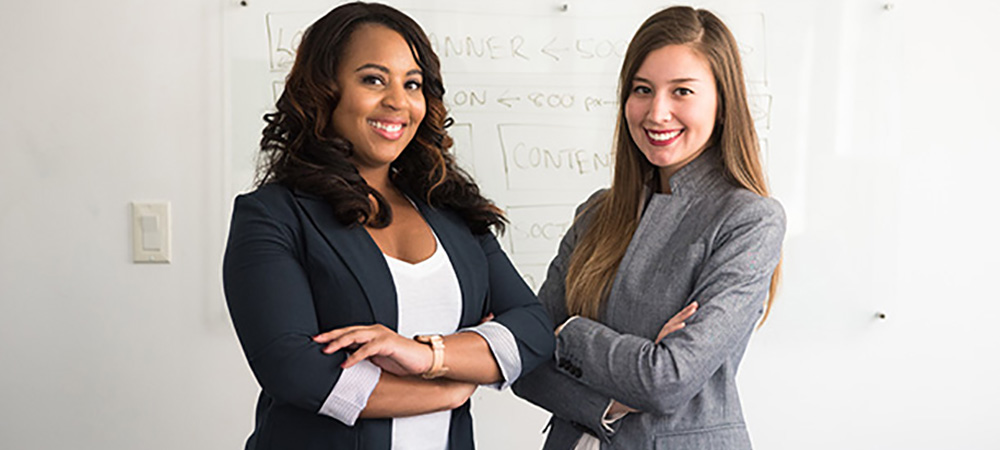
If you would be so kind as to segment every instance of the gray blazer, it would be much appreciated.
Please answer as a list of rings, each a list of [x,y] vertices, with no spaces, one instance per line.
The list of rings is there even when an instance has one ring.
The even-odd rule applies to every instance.
[[[751,449],[751,442],[743,420],[735,379],[736,372],[755,325],[762,314],[772,275],[779,260],[785,228],[785,215],[779,203],[736,186],[725,178],[716,151],[710,149],[676,173],[671,180],[672,194],[653,194],[646,204],[641,220],[622,260],[599,322],[579,317],[564,327],[557,338],[556,356],[514,384],[516,394],[553,413],[544,449],[571,449],[584,431],[600,438],[603,449]],[[602,194],[598,192],[578,209],[578,219],[564,237],[538,296],[558,325],[567,319],[563,286],[570,257],[590,218],[586,206]],[[656,345],[653,341],[666,320],[696,299],[700,310],[686,322],[686,327],[671,334]],[[641,411],[629,414],[613,425],[613,432],[608,432],[600,421],[612,398]]]

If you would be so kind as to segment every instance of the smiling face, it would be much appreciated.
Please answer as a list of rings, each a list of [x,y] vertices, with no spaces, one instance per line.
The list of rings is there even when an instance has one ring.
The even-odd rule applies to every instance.
[[[352,144],[354,151],[351,159],[363,176],[374,171],[388,171],[389,164],[393,162],[412,140],[427,110],[422,89],[423,75],[406,41],[398,32],[384,26],[375,24],[367,24],[357,27],[345,48],[337,70],[336,81],[341,96],[333,113],[333,130]]]
[[[669,193],[668,179],[704,150],[714,129],[717,109],[717,94],[715,80],[707,60],[687,45],[668,45],[654,50],[648,54],[633,78],[625,107],[625,117],[632,140],[651,164],[659,168],[661,185]]]

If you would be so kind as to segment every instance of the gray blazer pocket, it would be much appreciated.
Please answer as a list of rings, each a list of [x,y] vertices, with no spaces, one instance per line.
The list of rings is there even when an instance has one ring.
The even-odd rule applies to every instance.
[[[747,430],[744,424],[733,424],[661,435],[655,437],[655,450],[750,450],[751,446]]]

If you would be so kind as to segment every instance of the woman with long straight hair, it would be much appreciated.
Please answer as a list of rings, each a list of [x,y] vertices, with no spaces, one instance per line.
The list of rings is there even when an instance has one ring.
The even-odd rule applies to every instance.
[[[751,448],[734,377],[755,325],[767,316],[777,285],[785,220],[780,204],[769,197],[754,127],[749,111],[739,52],[733,35],[712,12],[684,7],[671,7],[649,17],[638,29],[627,50],[620,75],[614,175],[610,189],[599,191],[578,208],[575,222],[563,240],[538,295],[557,325],[555,359],[517,381],[514,392],[553,413],[545,449],[747,449]]]

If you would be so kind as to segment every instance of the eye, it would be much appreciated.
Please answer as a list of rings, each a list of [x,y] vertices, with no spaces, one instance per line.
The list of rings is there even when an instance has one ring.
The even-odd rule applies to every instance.
[[[367,85],[371,85],[380,86],[385,84],[384,80],[380,76],[376,75],[364,75],[361,80],[363,84]]]
[[[632,94],[641,95],[648,95],[652,93],[652,91],[648,86],[642,85],[635,85],[632,89]]]
[[[409,80],[404,85],[407,90],[419,90],[423,87],[421,81],[417,80]]]
[[[674,90],[674,94],[680,96],[685,96],[689,95],[694,94],[694,91],[684,87],[679,87]]]

